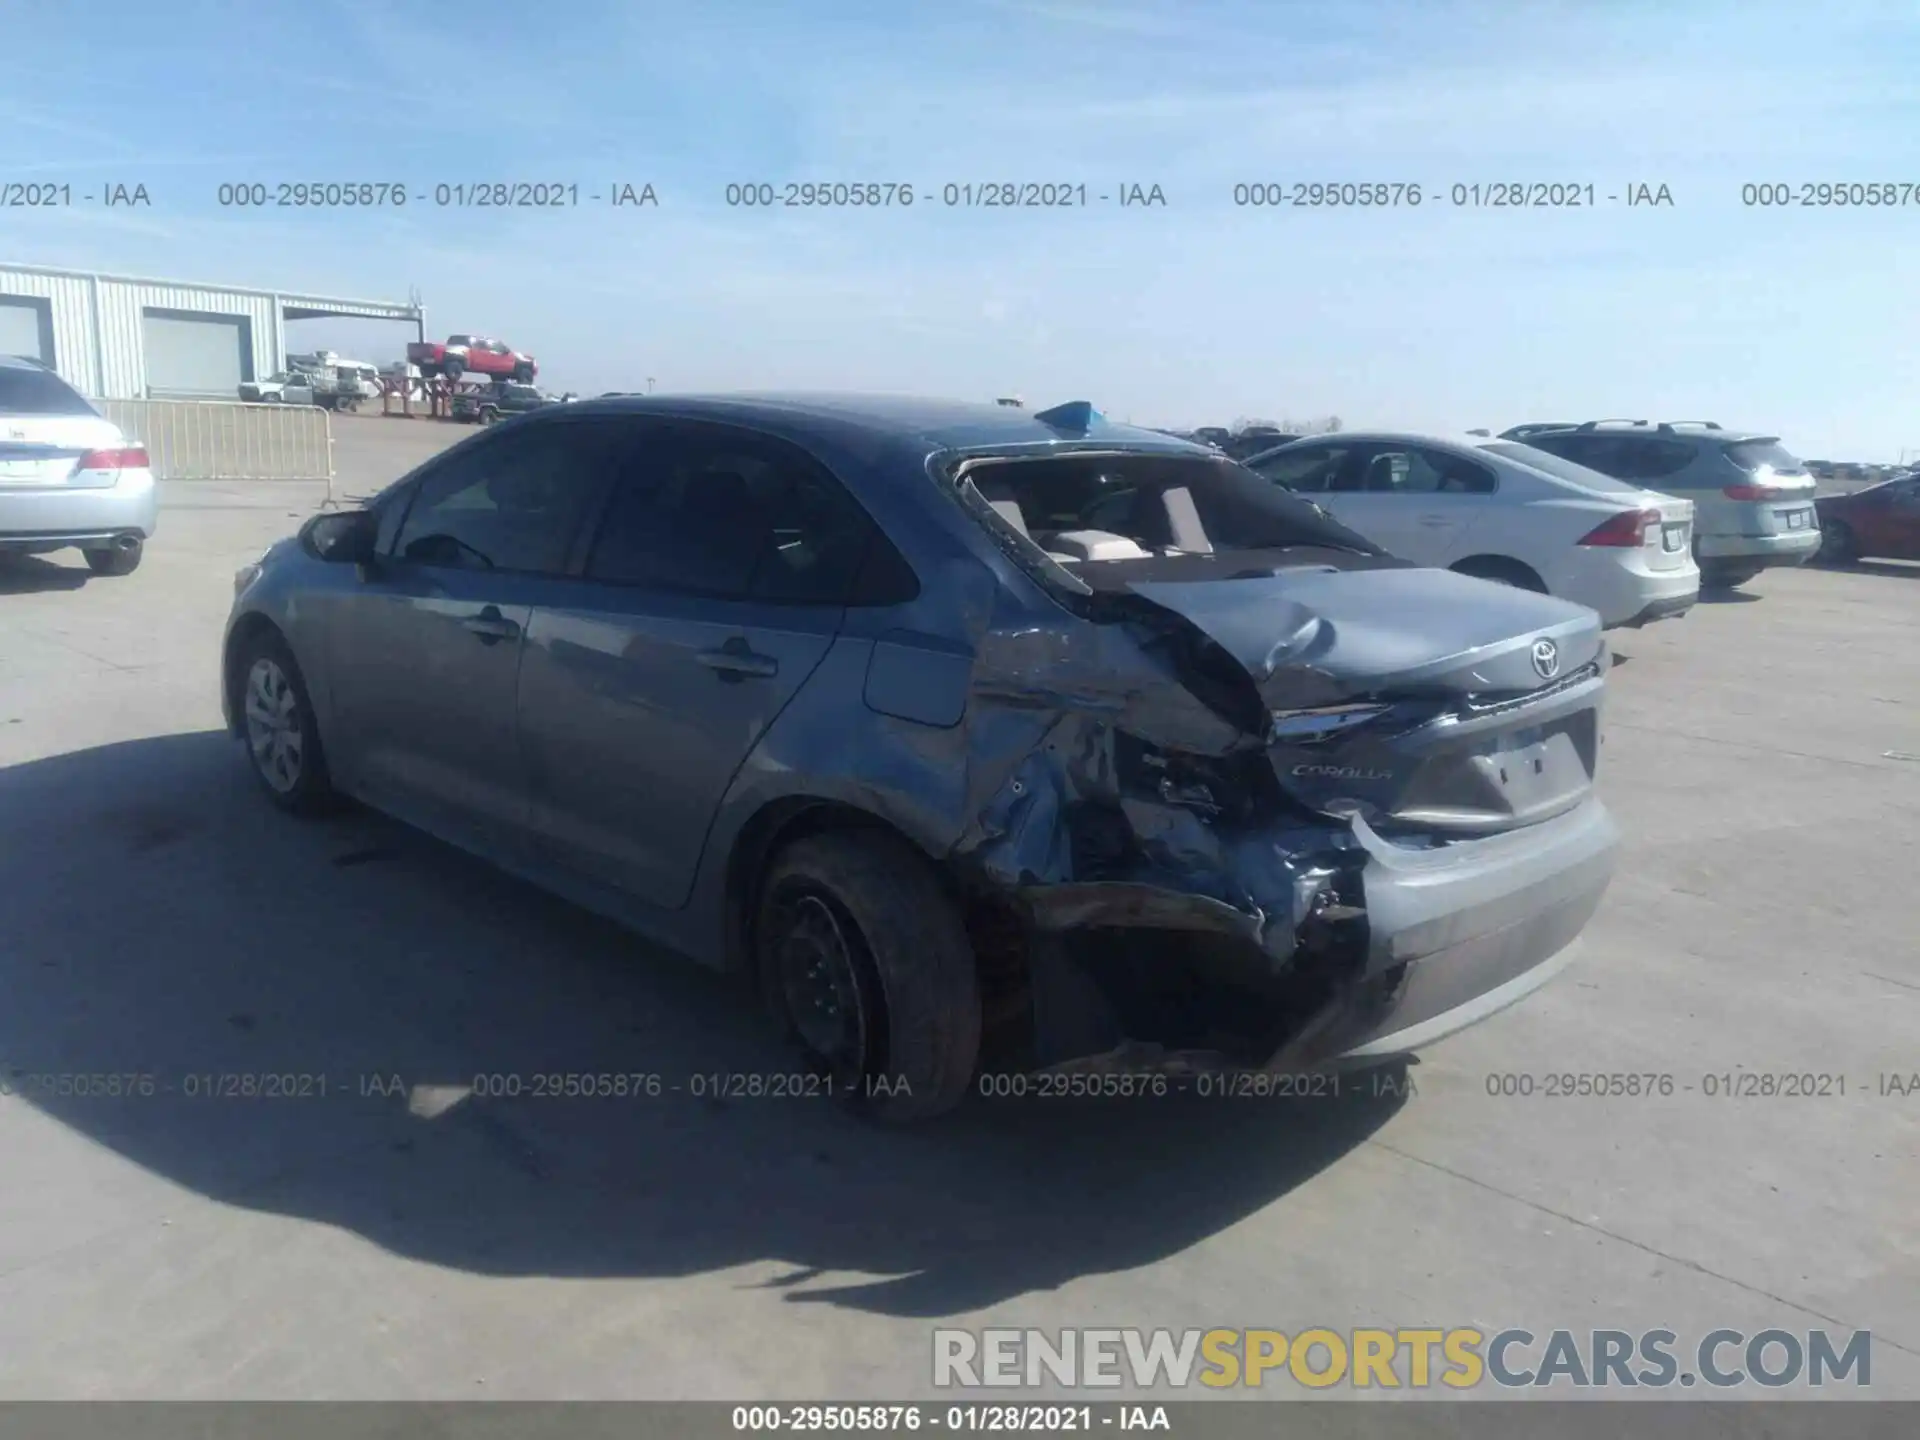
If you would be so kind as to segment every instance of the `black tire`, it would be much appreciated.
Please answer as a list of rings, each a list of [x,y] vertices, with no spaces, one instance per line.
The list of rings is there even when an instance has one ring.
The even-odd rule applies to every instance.
[[[237,659],[238,709],[249,768],[272,802],[292,814],[311,815],[326,813],[338,804],[304,677],[288,646],[277,632],[263,629],[245,643]],[[255,670],[264,665],[272,665],[285,680],[292,704],[279,712],[280,720],[290,722],[298,736],[298,756],[291,783],[286,783],[285,773],[272,774],[249,711],[256,700],[267,701],[277,698],[270,687],[255,696]]]
[[[444,377],[450,381],[457,380],[465,370],[464,363],[457,358],[450,357],[443,362],[442,371]]]
[[[1824,521],[1822,528],[1822,542],[1815,558],[1824,565],[1843,566],[1856,562],[1859,558],[1857,537],[1846,522],[1838,518]]]
[[[842,831],[801,838],[776,856],[760,889],[754,927],[754,959],[763,997],[781,1026],[852,1109],[886,1123],[905,1123],[932,1118],[956,1107],[966,1096],[979,1057],[982,1023],[976,965],[962,914],[927,861],[895,837],[877,832]]]
[[[487,405],[481,407],[478,418],[481,425],[492,425],[500,419],[500,412],[496,406]]]
[[[140,565],[144,551],[143,542],[137,542],[129,548],[84,549],[82,553],[89,568],[94,574],[104,576],[123,576],[131,574]]]
[[[1735,589],[1754,579],[1761,572],[1756,568],[1710,565],[1701,568],[1701,590],[1715,592]]]
[[[517,365],[512,372],[512,379],[517,382],[526,383],[531,383],[534,377],[534,371],[532,367],[525,365]]]
[[[1523,563],[1502,557],[1472,557],[1451,567],[1457,573],[1508,585],[1535,593],[1548,594],[1546,585],[1539,575]]]

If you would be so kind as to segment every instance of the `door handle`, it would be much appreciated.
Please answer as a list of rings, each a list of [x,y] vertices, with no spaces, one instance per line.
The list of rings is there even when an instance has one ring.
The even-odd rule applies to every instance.
[[[519,636],[522,630],[518,623],[503,616],[497,606],[489,605],[475,615],[465,617],[461,622],[465,628],[489,644],[505,639],[511,639]]]
[[[1422,526],[1430,528],[1442,528],[1447,527],[1455,523],[1452,518],[1440,515],[1423,515],[1419,517],[1419,522]]]
[[[697,652],[696,659],[703,665],[717,672],[722,680],[737,680],[752,677],[764,678],[778,675],[778,661],[773,657],[754,652],[744,637],[731,637],[719,648]]]

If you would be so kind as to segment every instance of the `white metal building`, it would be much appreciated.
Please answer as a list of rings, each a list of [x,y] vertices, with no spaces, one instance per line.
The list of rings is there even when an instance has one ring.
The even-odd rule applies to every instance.
[[[287,321],[323,317],[353,317],[394,320],[413,325],[416,338],[424,338],[424,311],[420,305],[335,298],[58,269],[0,262],[0,354],[23,354],[43,360],[85,395],[114,399],[234,398],[238,385],[285,368]]]

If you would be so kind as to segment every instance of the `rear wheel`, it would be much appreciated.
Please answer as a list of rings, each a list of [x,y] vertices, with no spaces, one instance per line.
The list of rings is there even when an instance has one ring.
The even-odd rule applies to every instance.
[[[451,381],[459,379],[465,368],[462,361],[454,357],[449,357],[443,363],[442,372],[446,379]]]
[[[1829,565],[1849,565],[1859,558],[1857,538],[1844,520],[1832,519],[1823,523],[1821,546],[1815,558],[1820,562]]]
[[[1494,556],[1481,556],[1463,560],[1452,567],[1455,572],[1542,594],[1548,593],[1546,584],[1536,572],[1523,563],[1506,557]]]
[[[84,549],[82,553],[89,568],[95,574],[106,576],[125,576],[137,569],[143,557],[143,542],[136,541],[123,548]]]
[[[1761,572],[1757,567],[1717,564],[1710,563],[1701,567],[1701,586],[1702,590],[1721,591],[1734,589],[1749,582]]]
[[[890,834],[846,830],[802,838],[779,855],[763,884],[755,927],[755,957],[763,995],[776,1018],[850,1107],[889,1123],[936,1117],[960,1104],[973,1077],[981,1039],[981,1004],[973,954],[962,915],[927,861]]]

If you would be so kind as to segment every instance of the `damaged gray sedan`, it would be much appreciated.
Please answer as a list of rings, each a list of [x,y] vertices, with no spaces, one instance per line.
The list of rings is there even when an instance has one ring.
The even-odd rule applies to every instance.
[[[321,515],[238,574],[222,663],[224,712],[269,797],[300,813],[351,795],[705,962],[749,977],[827,1089],[889,1119],[948,1110],[986,1073],[1047,1070],[1303,1070],[1400,1058],[1527,995],[1565,964],[1612,876],[1617,832],[1594,790],[1607,653],[1593,612],[1549,597],[1393,560],[1316,509],[1204,446],[1109,423],[1081,402],[1041,412],[882,397],[608,397],[517,418],[450,448],[354,512]]]

